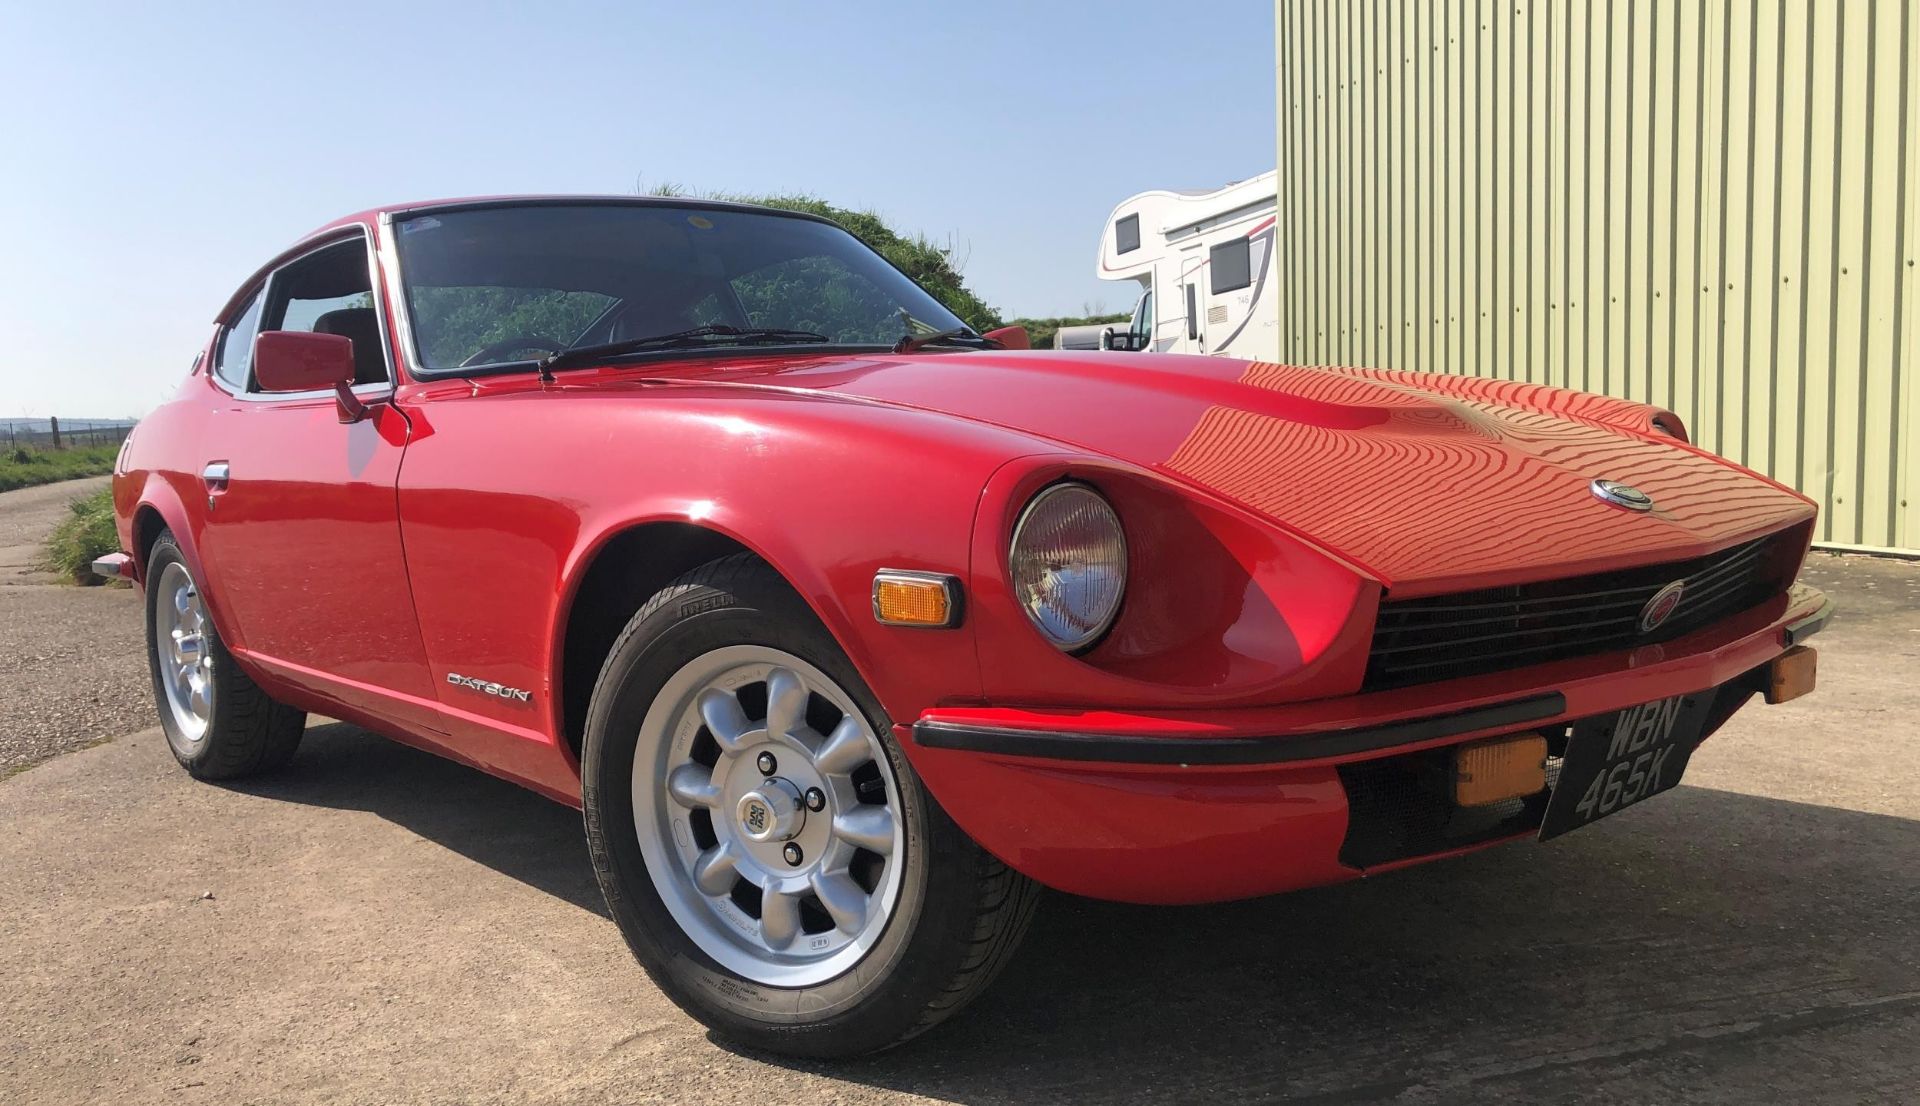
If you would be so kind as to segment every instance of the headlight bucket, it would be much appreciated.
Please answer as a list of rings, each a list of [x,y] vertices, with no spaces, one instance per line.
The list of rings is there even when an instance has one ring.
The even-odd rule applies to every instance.
[[[1679,416],[1669,411],[1662,410],[1654,412],[1650,420],[1651,428],[1657,432],[1679,440],[1684,443],[1690,443],[1689,433]]]
[[[1125,535],[1117,514],[1105,498],[1089,485],[1072,480],[1049,485],[1033,497],[1021,514],[1013,530],[1008,552],[1009,580],[1017,602],[1040,633],[1057,648],[1070,653],[1081,652],[1098,642],[1117,618],[1126,587],[1127,555]]]

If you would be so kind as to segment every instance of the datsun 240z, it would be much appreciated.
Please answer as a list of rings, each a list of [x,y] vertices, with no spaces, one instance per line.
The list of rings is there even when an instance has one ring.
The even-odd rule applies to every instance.
[[[113,479],[122,549],[95,567],[143,586],[155,701],[172,754],[195,777],[226,780],[285,766],[314,711],[432,750],[582,809],[592,859],[614,921],[660,989],[721,1035],[796,1055],[856,1055],[910,1038],[966,1004],[1008,962],[1043,886],[1131,903],[1204,903],[1334,883],[1530,835],[1550,839],[1674,787],[1694,749],[1756,693],[1777,702],[1809,691],[1827,600],[1796,582],[1816,510],[1803,496],[1690,444],[1680,419],[1650,405],[1509,381],[1167,355],[1030,351],[1018,329],[980,335],[839,225],[802,214],[679,199],[520,198],[375,209],[326,225],[265,265],[231,296],[190,375],[131,435]]]

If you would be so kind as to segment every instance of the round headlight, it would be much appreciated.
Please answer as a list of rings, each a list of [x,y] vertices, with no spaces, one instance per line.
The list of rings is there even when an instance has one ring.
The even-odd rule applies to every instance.
[[[1028,505],[1014,529],[1010,553],[1010,576],[1016,599],[1042,634],[1061,650],[1074,651],[1092,644],[1108,629],[1118,612],[1126,583],[1127,551],[1120,521],[1109,503],[1088,485],[1064,482],[1043,490]]]

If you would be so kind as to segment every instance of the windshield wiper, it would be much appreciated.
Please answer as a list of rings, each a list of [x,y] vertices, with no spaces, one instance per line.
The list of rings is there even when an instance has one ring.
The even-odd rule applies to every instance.
[[[891,347],[894,354],[912,353],[930,344],[960,340],[984,343],[990,347],[998,347],[999,343],[978,334],[968,327],[956,328],[925,333],[904,335]]]
[[[550,379],[553,370],[624,355],[659,350],[713,346],[822,343],[833,341],[830,336],[811,331],[775,328],[742,328],[724,324],[713,324],[670,333],[570,348],[550,355],[538,362],[541,378]]]

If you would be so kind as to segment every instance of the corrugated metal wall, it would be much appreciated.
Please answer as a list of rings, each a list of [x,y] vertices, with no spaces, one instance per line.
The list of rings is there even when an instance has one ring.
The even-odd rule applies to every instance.
[[[1488,0],[1277,0],[1279,283],[1282,357],[1302,363],[1360,364],[1530,380],[1654,402],[1679,412],[1700,444],[1798,487],[1822,503],[1822,542],[1920,549],[1920,385],[1915,366],[1920,206],[1920,27],[1912,0],[1569,0],[1541,4]]]

